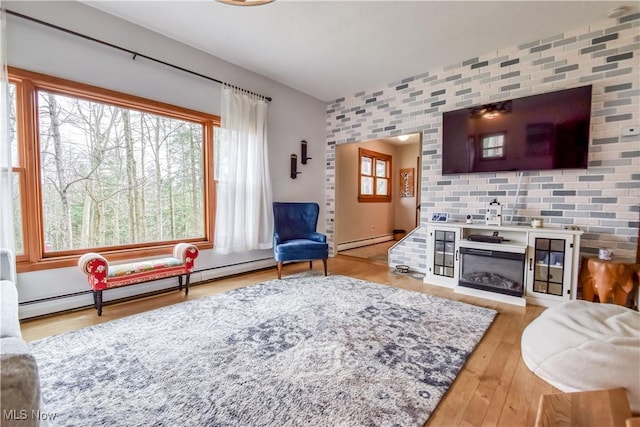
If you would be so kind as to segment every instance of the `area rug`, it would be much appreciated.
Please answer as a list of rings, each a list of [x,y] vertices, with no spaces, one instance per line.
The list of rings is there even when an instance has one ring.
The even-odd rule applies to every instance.
[[[200,299],[189,301],[29,343],[40,369],[43,401],[43,412],[56,415],[51,425],[104,426],[423,426],[496,315],[493,310],[342,276],[296,275]]]

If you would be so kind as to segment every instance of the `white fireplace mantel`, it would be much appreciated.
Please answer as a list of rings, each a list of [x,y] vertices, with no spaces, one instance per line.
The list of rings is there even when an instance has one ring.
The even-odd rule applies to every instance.
[[[577,227],[573,226],[565,228],[555,227],[533,228],[529,226],[470,224],[459,222],[430,222],[427,226],[428,233],[427,254],[427,273],[424,279],[425,283],[452,288],[454,292],[522,306],[529,304],[548,306],[571,299],[575,299],[577,295],[577,283],[580,237],[583,232]],[[480,251],[495,252],[496,259],[500,257],[500,253],[513,253],[522,254],[521,261],[510,263],[516,271],[511,270],[507,272],[509,276],[522,282],[522,294],[516,296],[493,290],[481,284],[477,288],[469,287],[469,283],[460,285],[464,261],[460,251],[463,248],[476,248]],[[497,236],[504,239],[499,243],[469,240],[475,236]],[[487,271],[491,271],[491,257],[487,254]]]

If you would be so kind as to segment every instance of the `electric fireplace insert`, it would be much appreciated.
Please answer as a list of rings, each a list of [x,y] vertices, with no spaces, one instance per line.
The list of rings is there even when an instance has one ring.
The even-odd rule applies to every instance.
[[[460,267],[459,286],[494,292],[511,296],[522,297],[524,293],[524,275],[525,257],[524,253],[496,250],[495,245],[487,245],[487,248],[469,247],[460,247],[460,254],[461,258]]]

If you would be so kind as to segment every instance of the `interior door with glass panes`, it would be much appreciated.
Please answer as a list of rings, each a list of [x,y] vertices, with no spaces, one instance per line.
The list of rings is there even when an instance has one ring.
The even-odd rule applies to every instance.
[[[560,302],[571,299],[571,277],[573,254],[573,240],[550,233],[531,233],[529,240],[529,255],[527,296]]]

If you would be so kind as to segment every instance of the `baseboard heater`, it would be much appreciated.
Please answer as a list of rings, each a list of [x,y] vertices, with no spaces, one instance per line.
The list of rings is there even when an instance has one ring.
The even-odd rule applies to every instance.
[[[70,311],[89,308],[93,306],[92,290],[88,290],[19,302],[19,319],[30,319]],[[193,271],[191,275],[191,286],[207,283],[217,279],[229,277],[251,271],[256,271],[273,267],[276,263],[272,257],[227,264]],[[104,304],[113,304],[141,298],[163,294],[177,289],[177,283],[172,279],[163,279],[139,285],[135,288],[127,287],[112,290],[112,299],[106,300]],[[136,293],[135,289],[142,291]]]
[[[388,234],[380,236],[362,239],[349,241],[340,243],[337,244],[337,250],[340,251],[371,245],[388,241],[394,240],[393,234]]]

